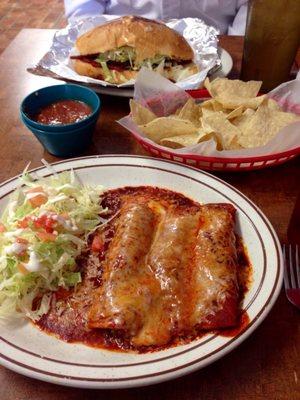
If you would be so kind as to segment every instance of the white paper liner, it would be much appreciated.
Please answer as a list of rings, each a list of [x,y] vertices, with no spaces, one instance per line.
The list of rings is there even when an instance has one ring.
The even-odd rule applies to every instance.
[[[74,21],[65,28],[56,32],[50,49],[40,61],[37,65],[29,68],[30,72],[39,74],[40,70],[43,69],[43,76],[48,71],[55,74],[58,78],[63,79],[70,80],[81,83],[103,86],[120,87],[130,87],[134,84],[134,80],[118,85],[113,84],[100,80],[79,75],[73,69],[73,62],[70,58],[70,55],[78,54],[74,46],[77,37],[97,26],[104,24],[110,20],[119,17],[115,16],[102,15],[102,16],[89,17],[79,21]],[[186,90],[198,88],[202,84],[208,73],[213,68],[220,65],[220,59],[218,53],[218,40],[217,36],[219,32],[213,27],[207,26],[202,20],[195,18],[186,18],[177,20],[170,20],[167,25],[184,36],[194,50],[195,57],[194,61],[198,65],[200,72],[177,83],[177,85]]]
[[[123,118],[117,122],[130,131],[138,134],[143,137],[146,142],[154,145],[163,151],[166,150],[176,154],[192,154],[212,157],[227,158],[244,158],[273,154],[290,150],[300,147],[300,121],[292,123],[284,128],[269,142],[264,146],[255,148],[234,150],[229,150],[217,151],[215,140],[210,140],[196,145],[178,149],[173,149],[159,145],[148,139],[133,121],[129,115]],[[134,99],[138,102],[149,107],[156,115],[163,116],[170,115],[177,108],[185,103],[190,96],[184,91],[165,78],[143,68],[138,74],[134,90]],[[268,93],[268,97],[275,99],[285,111],[293,112],[300,115],[300,71],[296,79],[282,84],[272,91]],[[151,107],[150,99],[155,99],[155,108]]]

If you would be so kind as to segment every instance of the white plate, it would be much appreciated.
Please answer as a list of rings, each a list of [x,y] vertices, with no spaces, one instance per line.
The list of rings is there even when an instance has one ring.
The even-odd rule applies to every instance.
[[[210,77],[210,79],[214,79],[217,77],[225,77],[229,74],[232,69],[233,65],[233,61],[231,56],[224,48],[219,48],[220,57],[221,61],[221,66]],[[134,91],[133,87],[124,87],[122,88],[97,85],[94,85],[93,88],[94,91],[101,94],[111,95],[121,97],[133,97]]]
[[[233,67],[233,61],[231,55],[224,49],[220,47],[219,46],[219,51],[221,63],[221,67],[214,73],[210,76],[210,79],[214,79],[217,77],[226,77],[231,71]]]
[[[178,164],[146,157],[130,156],[110,156],[86,157],[55,163],[55,171],[63,171],[73,167],[79,175],[82,181],[94,184],[102,184],[109,188],[115,188],[130,185],[155,185],[180,192],[200,202],[230,202],[237,208],[237,230],[242,236],[247,247],[254,270],[253,284],[246,296],[243,307],[247,311],[250,321],[243,331],[234,337],[225,337],[209,334],[189,344],[147,354],[127,354],[92,348],[79,344],[69,344],[43,333],[27,322],[17,329],[11,326],[0,326],[0,363],[4,366],[24,375],[62,385],[91,388],[121,388],[152,384],[184,375],[209,364],[223,356],[236,347],[254,331],[270,311],[280,291],[283,271],[281,250],[277,237],[270,223],[259,209],[241,193],[223,181],[205,172]],[[16,186],[18,179],[14,178],[0,185],[0,211],[7,204],[8,196]],[[49,175],[49,171],[43,167],[35,169],[39,176]]]

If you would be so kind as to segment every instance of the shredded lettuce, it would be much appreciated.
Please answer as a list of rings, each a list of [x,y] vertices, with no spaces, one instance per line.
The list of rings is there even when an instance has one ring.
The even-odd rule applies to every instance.
[[[139,63],[136,62],[135,65],[135,69],[139,69],[143,66],[145,66],[152,69],[154,67],[166,61],[168,58],[162,55],[155,55],[154,57],[149,59],[149,58],[144,60]]]
[[[109,68],[108,67],[106,62],[103,61],[100,63],[103,71],[104,76],[104,80],[106,81],[110,81],[113,80],[113,76]]]
[[[113,50],[111,50],[104,53],[100,53],[96,61],[100,63],[101,65],[101,62],[113,61],[120,62],[125,62],[130,60],[134,60],[136,56],[135,51],[135,49],[129,46],[123,46]]]
[[[156,54],[154,57],[145,59],[141,61],[136,61],[136,52],[134,48],[129,46],[122,46],[122,47],[99,54],[96,60],[101,66],[103,70],[104,80],[110,82],[116,82],[116,74],[114,70],[109,68],[109,61],[121,62],[122,63],[129,62],[130,69],[137,71],[144,67],[155,71],[164,76],[177,82],[186,78],[191,75],[190,70],[174,60],[167,56],[159,54]],[[125,82],[128,81],[121,73],[118,78]]]
[[[51,293],[60,287],[68,289],[81,282],[81,274],[77,267],[76,260],[86,246],[89,234],[96,229],[102,222],[101,214],[103,210],[100,204],[99,197],[103,191],[103,187],[97,186],[82,185],[76,178],[74,171],[36,180],[27,172],[23,173],[19,187],[12,196],[1,218],[0,241],[0,321],[7,318],[25,316],[34,320],[39,318],[49,310]]]
[[[18,207],[16,211],[14,216],[16,220],[24,218],[27,215],[31,214],[33,210],[33,207],[28,203],[26,203]]]
[[[164,71],[165,63],[164,58],[156,68],[155,71],[161,75],[165,74],[164,73]]]
[[[109,61],[123,62],[124,63],[129,61],[130,69],[137,71],[144,67],[155,71],[164,76],[177,82],[183,80],[191,75],[190,69],[186,66],[179,64],[173,59],[165,55],[157,54],[154,57],[145,59],[141,61],[136,61],[136,52],[134,48],[129,46],[124,46],[122,47],[99,54],[96,60],[102,67],[105,81],[112,82],[116,82],[116,74],[114,70],[109,68]],[[125,82],[128,80],[121,74],[118,75],[119,79]]]
[[[144,66],[150,67],[152,69],[155,65],[159,65],[162,61],[164,62],[169,59],[168,57],[163,55],[157,54],[153,58],[149,58],[139,62],[136,61],[136,53],[135,49],[129,46],[125,46],[112,50],[111,50],[104,53],[100,53],[96,59],[97,62],[101,64],[103,69],[102,63],[105,63],[105,69],[107,66],[107,61],[125,62],[129,62],[132,69],[137,70]]]

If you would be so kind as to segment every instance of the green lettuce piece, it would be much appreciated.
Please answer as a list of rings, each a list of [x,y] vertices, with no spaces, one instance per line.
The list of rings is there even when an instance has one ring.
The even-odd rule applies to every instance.
[[[136,53],[135,49],[129,46],[124,46],[113,50],[111,50],[104,53],[100,53],[96,60],[101,65],[104,70],[105,67],[105,73],[108,77],[109,75],[106,70],[107,64],[103,67],[102,63],[107,63],[108,61],[125,62],[129,61],[130,65],[132,69],[137,70],[141,68],[142,66],[146,66],[151,68],[155,65],[159,65],[163,61],[170,59],[163,55],[158,54],[151,58],[146,59],[140,62],[136,62]]]
[[[124,62],[128,61],[132,62],[132,60],[134,60],[136,56],[135,49],[129,46],[125,46],[112,50],[111,50],[104,53],[100,53],[96,60],[96,61],[100,63],[109,61]]]
[[[23,218],[33,212],[33,207],[27,202],[16,209],[15,215],[15,219],[18,220],[23,219]]]
[[[103,71],[104,77],[106,81],[109,81],[113,79],[113,77],[110,70],[109,69],[106,62],[102,62],[100,63]]]
[[[65,274],[65,281],[68,286],[74,286],[79,283],[81,282],[81,276],[80,272],[70,272]]]

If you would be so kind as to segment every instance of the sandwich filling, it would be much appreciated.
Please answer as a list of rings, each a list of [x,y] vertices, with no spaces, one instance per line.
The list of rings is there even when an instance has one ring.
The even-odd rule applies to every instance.
[[[146,67],[157,72],[175,82],[179,81],[197,72],[197,68],[191,60],[186,60],[171,58],[168,56],[160,54],[156,54],[153,58],[149,58],[142,60],[138,60],[136,50],[130,46],[124,46],[101,53],[83,55],[71,56],[71,59],[80,61],[91,64],[93,67],[102,69],[102,79],[108,82],[116,82],[115,70],[121,73],[125,71],[139,71],[142,67]],[[124,75],[124,83],[128,80]],[[117,76],[122,77],[122,73]]]

